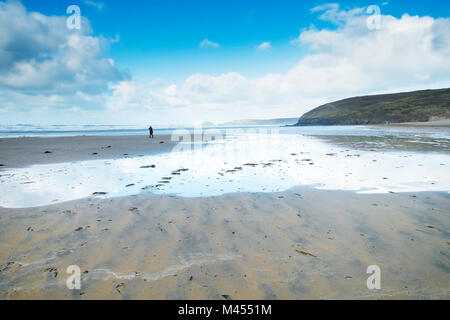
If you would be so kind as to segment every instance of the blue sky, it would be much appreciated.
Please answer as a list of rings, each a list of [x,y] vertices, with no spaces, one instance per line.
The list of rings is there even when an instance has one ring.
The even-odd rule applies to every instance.
[[[355,95],[450,86],[450,18],[450,2],[441,0],[413,1],[394,0],[390,1],[266,1],[262,0],[194,1],[171,1],[23,0],[0,1],[0,19],[5,41],[0,41],[0,123],[140,123],[144,114],[154,118],[157,123],[174,123],[210,121],[217,122],[246,118],[298,117],[303,113],[323,103]],[[80,7],[82,16],[90,27],[77,31],[65,29],[66,8],[74,3]],[[365,22],[371,16],[366,11],[370,5],[376,5],[381,9],[380,28],[369,30]]]
[[[253,77],[275,72],[287,72],[307,50],[298,46],[293,46],[288,43],[298,37],[299,31],[313,24],[319,28],[337,28],[333,24],[318,19],[310,10],[326,1],[275,1],[259,0],[245,1],[241,0],[213,1],[175,1],[171,0],[127,1],[120,0],[98,1],[100,8],[87,4],[83,1],[73,1],[49,0],[43,1],[27,0],[22,2],[30,9],[51,15],[62,15],[69,4],[79,4],[83,15],[89,19],[96,34],[114,37],[120,34],[120,43],[112,46],[109,54],[116,62],[118,66],[130,70],[135,78],[142,79],[162,78],[168,81],[179,81],[197,72],[215,75],[235,70],[246,76]],[[419,1],[394,0],[390,1],[362,1],[348,0],[339,2],[342,8],[364,7],[375,4],[391,15],[398,17],[405,13],[412,15],[429,15],[436,18],[450,16],[450,2],[441,0]],[[220,44],[220,49],[201,50],[198,43],[205,38]],[[263,54],[255,51],[254,47],[265,41],[270,41],[273,49]]]

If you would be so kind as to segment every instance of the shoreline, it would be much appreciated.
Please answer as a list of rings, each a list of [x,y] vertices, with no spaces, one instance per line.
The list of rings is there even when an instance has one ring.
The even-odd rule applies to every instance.
[[[0,170],[5,169],[22,168],[34,165],[64,163],[69,162],[95,160],[103,160],[144,156],[170,152],[178,143],[178,141],[171,141],[171,135],[167,134],[155,135],[153,139],[149,139],[147,135],[110,135],[100,136],[83,135],[59,137],[6,137],[0,138]],[[364,127],[371,128],[390,128],[395,129],[402,128],[440,130],[450,131],[450,120],[441,120],[432,122],[370,125],[364,125]],[[293,128],[302,126],[286,126]],[[325,135],[318,135],[321,137]]]
[[[321,125],[305,124],[299,125],[296,124],[292,125],[286,125],[282,127],[320,127],[322,126],[327,127],[348,126],[383,127],[387,128],[392,127],[400,127],[423,128],[435,128],[440,129],[438,128],[446,129],[450,128],[450,119],[443,119],[441,120],[428,121],[420,122],[415,122],[393,123],[389,123],[367,124],[337,124],[327,125],[323,124]]]
[[[143,135],[126,135],[122,136],[84,136],[62,137],[32,137],[10,138],[0,138],[0,169],[21,168],[33,165],[61,163],[67,162],[134,157],[163,153],[171,151],[178,142],[171,141],[171,135],[155,135],[153,139]]]
[[[401,123],[381,124],[375,126],[390,127],[423,127],[428,128],[426,127],[433,128],[446,128],[446,129],[450,128],[450,119],[444,119],[440,120],[431,121],[419,122],[413,122]]]

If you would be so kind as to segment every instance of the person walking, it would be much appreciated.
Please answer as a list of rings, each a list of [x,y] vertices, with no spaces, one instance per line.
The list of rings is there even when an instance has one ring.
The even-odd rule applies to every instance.
[[[151,125],[149,128],[149,138],[153,138],[154,137],[153,134],[153,129]]]

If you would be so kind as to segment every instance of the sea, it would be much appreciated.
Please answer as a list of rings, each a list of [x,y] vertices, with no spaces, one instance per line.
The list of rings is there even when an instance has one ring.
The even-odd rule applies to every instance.
[[[204,127],[163,125],[163,126],[153,126],[155,135],[162,134],[171,134],[177,130],[186,130],[190,132],[211,130],[224,132],[240,130],[245,133],[247,131],[251,132],[267,130],[275,130],[279,133],[315,135],[329,135],[370,136],[411,136],[441,138],[450,138],[450,128],[445,129],[429,127],[394,127],[370,126],[315,126],[299,127],[268,125],[246,125],[224,126],[210,126]],[[58,124],[52,125],[44,125],[24,124],[4,125],[0,124],[0,138],[37,137],[57,137],[80,136],[111,136],[134,135],[148,135],[148,127],[144,126],[130,125],[62,125]]]

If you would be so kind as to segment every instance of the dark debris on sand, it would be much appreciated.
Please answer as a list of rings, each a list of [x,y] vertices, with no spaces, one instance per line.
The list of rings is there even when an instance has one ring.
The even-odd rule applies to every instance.
[[[309,252],[302,250],[296,249],[295,251],[298,253],[309,256],[316,257],[315,255]]]
[[[58,272],[57,268],[53,267],[49,267],[50,268],[46,268],[44,271],[48,273],[53,273],[53,276],[56,278],[58,274]]]

